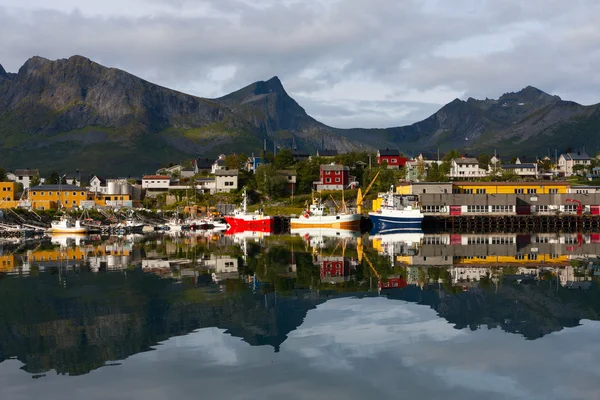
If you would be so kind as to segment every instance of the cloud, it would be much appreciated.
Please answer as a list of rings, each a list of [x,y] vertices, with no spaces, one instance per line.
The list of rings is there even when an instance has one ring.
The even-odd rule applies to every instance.
[[[278,75],[292,96],[301,98],[306,110],[324,122],[336,126],[384,127],[416,122],[456,97],[493,97],[531,85],[565,98],[587,104],[599,102],[600,74],[595,67],[600,61],[599,36],[600,3],[590,0],[569,3],[559,0],[504,1],[378,0],[307,0],[303,1],[249,0],[145,0],[90,2],[32,0],[28,1],[4,0],[0,9],[0,61],[8,71],[16,71],[28,57],[39,55],[54,59],[80,54],[106,65],[121,68],[158,84],[205,97],[217,97],[256,81]]]

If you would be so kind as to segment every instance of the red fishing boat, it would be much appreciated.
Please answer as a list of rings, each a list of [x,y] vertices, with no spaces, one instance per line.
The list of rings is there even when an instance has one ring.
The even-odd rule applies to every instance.
[[[239,232],[250,231],[270,233],[274,231],[274,217],[264,215],[260,209],[253,213],[248,212],[247,207],[247,197],[245,189],[242,195],[243,199],[240,207],[235,209],[232,215],[226,215],[225,219],[229,226],[228,232]]]

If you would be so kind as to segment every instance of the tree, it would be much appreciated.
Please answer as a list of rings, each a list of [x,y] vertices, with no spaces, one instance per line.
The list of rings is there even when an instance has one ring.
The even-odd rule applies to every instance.
[[[0,167],[0,182],[4,182],[8,181],[6,170],[4,168]]]
[[[460,151],[455,149],[456,150],[452,150],[445,154],[443,158],[442,157],[442,161],[450,163],[451,160],[457,158],[461,158],[462,156],[461,152]]]
[[[31,177],[30,178],[29,186],[31,187],[34,187],[40,185],[41,181],[40,177],[39,175],[35,175]]]
[[[579,164],[573,166],[573,172],[579,175],[584,175],[587,168],[585,165],[579,165]]]
[[[552,162],[549,160],[543,160],[541,164],[541,169],[546,172],[550,171],[552,168]]]
[[[275,157],[274,163],[277,170],[283,169],[290,166],[294,164],[294,159],[291,150],[287,149],[282,149]]]
[[[489,166],[490,160],[490,156],[484,152],[477,157],[477,159],[479,163],[479,168],[482,169],[487,170]]]
[[[428,171],[426,179],[427,182],[440,182],[441,180],[441,174],[440,167],[437,162],[433,162],[428,170]]]
[[[59,184],[60,177],[56,171],[52,171],[46,180],[46,184]]]

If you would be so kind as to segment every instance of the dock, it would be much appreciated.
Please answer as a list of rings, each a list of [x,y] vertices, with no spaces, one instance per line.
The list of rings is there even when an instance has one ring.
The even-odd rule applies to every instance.
[[[465,215],[457,216],[429,216],[425,215],[423,222],[423,230],[426,232],[454,232],[458,233],[473,232],[498,232],[515,233],[538,232],[567,232],[600,231],[600,215],[523,215],[487,216],[479,215],[469,216]]]

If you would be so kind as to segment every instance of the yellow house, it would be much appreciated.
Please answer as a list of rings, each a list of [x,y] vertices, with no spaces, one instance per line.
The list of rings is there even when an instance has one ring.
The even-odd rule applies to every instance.
[[[452,187],[453,193],[470,194],[566,194],[571,184],[567,182],[559,182],[549,181],[547,182],[453,182]]]
[[[18,206],[18,199],[17,201],[16,196],[18,189],[18,184],[15,182],[0,182],[0,209],[5,208],[14,208]]]
[[[83,200],[84,203],[88,199],[87,189],[65,184],[66,185],[43,185],[30,188],[28,198],[31,203],[33,208],[38,209],[57,208],[61,207],[68,208],[78,207]]]

